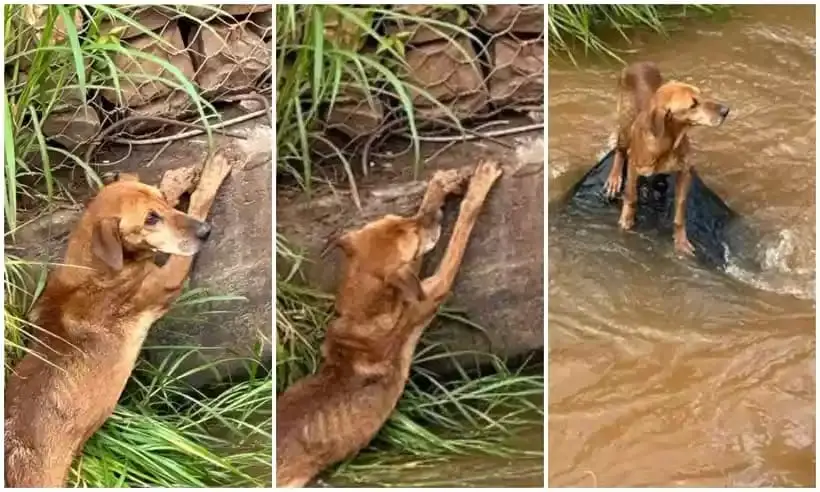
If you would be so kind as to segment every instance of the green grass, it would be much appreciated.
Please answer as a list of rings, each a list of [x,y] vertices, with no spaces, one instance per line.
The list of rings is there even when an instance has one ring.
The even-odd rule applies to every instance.
[[[607,35],[615,34],[630,42],[629,32],[637,29],[650,30],[664,35],[681,20],[695,16],[723,16],[727,11],[727,7],[716,5],[609,5],[553,4],[548,6],[548,16],[549,50],[552,55],[566,55],[575,63],[577,50],[582,50],[585,55],[599,55],[623,62],[618,50],[613,47]]]
[[[402,75],[408,68],[404,60],[406,32],[382,35],[376,27],[376,18],[382,23],[400,22],[427,26],[439,32],[450,29],[475,39],[473,35],[458,25],[425,17],[407,15],[392,9],[384,9],[377,6],[355,7],[340,5],[281,5],[276,7],[277,167],[278,173],[292,177],[309,196],[315,176],[312,150],[319,144],[330,148],[342,164],[355,195],[354,165],[335,143],[323,134],[320,122],[343,97],[352,94],[362,95],[372,108],[376,97],[389,101],[396,117],[406,117],[409,131],[415,138],[417,134],[417,119],[413,102],[414,92],[440,108],[460,128],[459,122],[447,108],[425,91],[408,83]],[[440,10],[458,10],[457,22],[466,22],[467,15],[462,6],[436,6]],[[326,25],[341,25],[344,36],[326,35]],[[420,162],[418,141],[414,139],[413,148],[416,162]]]
[[[496,460],[528,460],[529,465],[542,459],[542,441],[525,446],[513,443],[520,434],[543,428],[543,402],[544,382],[541,367],[531,367],[527,370],[512,371],[500,359],[481,354],[491,360],[493,367],[481,374],[471,374],[456,361],[458,354],[424,342],[415,354],[411,378],[396,410],[368,449],[349,462],[341,464],[323,476],[326,481],[336,484],[372,484],[397,486],[405,483],[412,471],[402,472],[412,462],[421,467],[459,458],[471,458],[490,463]],[[318,349],[332,310],[332,297],[302,286],[299,267],[305,261],[300,252],[291,247],[283,237],[277,234],[277,253],[280,264],[294,265],[293,269],[278,276],[276,305],[277,317],[277,391],[281,392],[296,380],[315,371],[320,363]],[[448,358],[457,369],[451,379],[440,381],[438,376],[425,368],[430,361]],[[458,315],[446,309],[441,314],[449,320],[457,319]],[[530,472],[535,474],[544,472],[539,467],[532,466]],[[435,322],[427,331],[437,329]]]
[[[100,31],[106,21],[117,21],[159,41],[159,35],[135,22],[120,6],[76,5],[5,5],[3,9],[5,62],[4,119],[4,232],[6,240],[12,242],[22,214],[37,213],[57,198],[71,198],[63,179],[65,173],[79,171],[93,189],[101,184],[92,162],[85,162],[78,148],[64,148],[43,136],[43,123],[54,113],[64,109],[68,100],[78,99],[100,109],[100,91],[120,88],[127,81],[157,81],[184,92],[206,128],[220,117],[211,104],[200,96],[198,89],[175,66],[120,41],[117,31]],[[88,442],[81,457],[76,461],[70,479],[72,485],[103,487],[138,486],[172,487],[269,486],[271,476],[273,375],[264,373],[258,356],[242,359],[246,374],[205,392],[188,384],[184,377],[202,371],[212,374],[234,360],[220,360],[191,369],[187,361],[206,348],[164,347],[162,362],[155,366],[142,359],[112,417]],[[5,254],[4,259],[4,350],[6,371],[27,352],[25,339],[38,336],[40,328],[26,321],[29,309],[44,285],[46,265]],[[225,303],[238,300],[231,296],[217,296],[191,289],[177,300],[174,310],[160,323],[172,323],[181,317],[189,321],[207,318],[211,309],[224,309]],[[163,78],[144,73],[126,73],[114,64],[115,56],[159,63],[167,72]],[[205,23],[186,13],[184,7],[165,6],[191,22]],[[71,21],[79,12],[86,19],[79,28]]]
[[[180,369],[185,358],[196,356],[196,350],[171,353],[157,366],[141,361],[113,415],[85,446],[82,457],[75,462],[71,478],[73,485],[95,487],[130,486],[135,487],[256,487],[269,486],[272,473],[272,405],[273,383],[271,375],[254,374],[252,368],[261,364],[257,358],[246,359],[249,372],[241,380],[212,389],[206,393],[187,384],[183,378],[196,372],[217,370],[225,361],[184,371]]]
[[[270,485],[272,453],[272,424],[273,374],[262,370],[261,354],[243,358],[223,358],[207,363],[187,363],[208,348],[172,347],[146,347],[145,350],[162,350],[164,355],[156,365],[141,358],[112,416],[88,442],[73,468],[69,481],[74,485],[94,487],[222,487],[260,487]],[[31,274],[33,265],[13,257],[6,257],[5,347],[6,371],[25,353],[23,338],[37,335],[37,328],[23,321],[35,295],[27,286],[41,286],[41,274]],[[172,324],[181,317],[188,321],[206,318],[214,309],[234,311],[242,307],[235,302],[244,300],[235,296],[211,295],[202,289],[191,289],[184,293],[160,324]],[[227,382],[204,390],[192,386],[187,379],[198,373],[221,373],[228,363],[239,364],[245,369],[239,378],[216,377]]]

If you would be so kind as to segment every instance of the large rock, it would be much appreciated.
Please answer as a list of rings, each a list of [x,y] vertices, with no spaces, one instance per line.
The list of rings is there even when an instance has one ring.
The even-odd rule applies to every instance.
[[[335,129],[352,138],[357,138],[374,132],[381,126],[385,116],[385,106],[376,94],[365,94],[359,89],[342,90],[325,122],[327,129]]]
[[[193,111],[195,106],[188,94],[180,90],[176,90],[163,97],[158,98],[146,104],[129,108],[129,116],[145,116],[160,117],[175,120],[179,120],[183,116]],[[141,134],[168,125],[154,120],[135,120],[125,126],[124,130],[134,134]],[[179,126],[173,126],[174,130],[182,128]]]
[[[126,107],[134,107],[144,105],[173,91],[173,87],[149,77],[158,77],[176,81],[175,76],[159,64],[141,57],[135,57],[125,54],[117,54],[114,58],[114,62],[121,72],[132,75],[120,78],[122,105]],[[184,45],[178,24],[174,22],[166,25],[159,35],[162,41],[156,39],[148,35],[142,35],[127,41],[131,48],[155,56],[166,61],[177,68],[189,79],[194,79],[194,70],[192,62]],[[120,104],[116,89],[110,88],[102,91],[103,97],[113,104]]]
[[[219,17],[229,16],[234,17],[241,17],[250,14],[268,11],[272,10],[272,4],[202,4],[198,5],[175,5],[169,9],[178,10],[184,10],[185,14],[203,20],[212,21]]]
[[[482,158],[495,158],[501,162],[505,172],[492,192],[474,230],[449,305],[463,309],[470,320],[486,329],[487,338],[479,331],[454,321],[430,330],[425,335],[427,342],[443,342],[452,350],[476,350],[514,358],[543,348],[544,281],[543,242],[544,208],[543,183],[543,138],[536,133],[527,138],[516,139],[517,149],[513,152],[498,145],[462,144],[438,157],[435,165],[424,170],[424,180],[413,181],[409,163],[395,163],[392,173],[385,170],[374,177],[375,181],[361,184],[362,213],[357,210],[349,197],[329,189],[317,190],[310,201],[301,193],[277,193],[277,230],[295,247],[303,250],[311,261],[303,262],[303,271],[309,284],[328,292],[335,291],[340,265],[339,252],[320,260],[319,254],[331,234],[338,230],[354,228],[388,213],[412,214],[418,206],[426,185],[425,181],[436,169],[462,167],[473,168]],[[445,214],[445,231],[434,254],[426,263],[425,270],[436,265],[447,242],[458,207],[452,205]],[[287,273],[289,266],[278,260],[277,270]],[[461,361],[469,364],[474,358],[466,355]]]
[[[413,85],[425,91],[435,99],[442,103],[459,116],[466,116],[476,113],[487,104],[488,96],[478,56],[469,39],[462,35],[452,40],[437,41],[418,46],[407,46],[406,59],[409,66],[407,77]],[[426,116],[440,117],[446,113],[421,92],[412,89],[414,102],[419,113]]]
[[[267,11],[255,12],[248,16],[248,28],[250,29],[260,37],[266,41],[270,41],[272,39],[273,29],[273,10],[265,10]],[[269,51],[273,51],[269,47]]]
[[[230,25],[214,25],[198,27],[193,43],[194,58],[197,66],[195,80],[206,96],[213,98],[251,90],[262,74],[271,68],[272,54],[264,40],[249,27],[248,20]]]
[[[68,110],[59,112],[51,112],[42,124],[43,134],[59,143],[70,150],[89,141],[98,134],[101,128],[101,122],[95,109],[86,103]]]
[[[123,40],[127,40],[144,34],[146,30],[160,30],[165,26],[179,17],[178,13],[174,11],[153,6],[136,8],[126,7],[120,7],[117,9],[127,16],[142,27],[136,27],[117,18],[113,17],[106,17],[100,24],[99,30],[101,35],[106,35],[115,33]]]
[[[272,12],[272,4],[223,4],[219,7],[231,16],[239,16],[264,12]]]
[[[402,17],[396,16],[389,18],[386,30],[389,35],[399,36],[405,44],[418,45],[432,41],[454,38],[461,33],[457,30],[439,25],[435,25],[429,22],[417,22]],[[468,30],[472,19],[462,6],[450,6],[415,4],[393,5],[392,10],[406,16],[426,19],[434,19],[448,24],[460,26]]]
[[[491,100],[497,105],[502,105],[518,103],[533,103],[542,104],[544,99],[544,69],[545,65],[543,40],[521,41],[509,36],[502,36],[492,42],[492,68],[488,82]]]
[[[486,12],[478,20],[479,26],[493,33],[510,32],[538,34],[544,32],[544,5],[519,5],[509,4],[507,5],[490,5],[486,6]]]
[[[240,357],[252,354],[262,339],[263,359],[271,361],[272,292],[272,237],[271,232],[272,130],[265,118],[261,118],[230,129],[247,135],[247,140],[228,139],[249,158],[243,167],[235,169],[221,189],[209,218],[213,226],[211,237],[195,260],[190,283],[191,288],[204,288],[212,295],[244,296],[248,301],[231,301],[172,312],[152,328],[145,346],[185,346],[203,348],[200,356],[186,359],[184,367],[193,367],[223,357]],[[204,138],[177,142],[168,147],[150,166],[146,167],[161,146],[134,147],[128,156],[114,168],[104,169],[138,173],[143,181],[157,185],[164,171],[203,163],[207,153],[207,143]],[[81,210],[63,210],[26,225],[17,232],[13,248],[27,258],[43,261],[59,261],[63,254],[68,233],[81,214]],[[243,362],[236,361],[222,374],[200,372],[191,378],[192,383],[200,386],[220,377],[243,374]],[[148,349],[143,355],[158,363],[165,354],[160,349]],[[127,151],[121,148],[111,155],[97,157],[98,162],[119,160]],[[222,137],[214,136],[218,146]]]

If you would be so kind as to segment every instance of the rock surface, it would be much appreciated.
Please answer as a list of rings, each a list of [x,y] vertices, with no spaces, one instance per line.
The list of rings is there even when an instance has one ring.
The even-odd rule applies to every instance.
[[[193,110],[194,106],[190,98],[182,91],[176,90],[163,97],[158,98],[148,103],[135,107],[129,108],[129,116],[153,116],[171,119],[178,119],[183,115]],[[133,134],[140,134],[165,126],[165,124],[157,121],[139,120],[125,125],[124,129]]]
[[[428,331],[424,338],[429,342],[443,342],[452,350],[476,350],[514,358],[543,348],[544,293],[543,230],[544,219],[543,172],[543,138],[538,131],[529,135],[505,139],[516,146],[515,152],[495,144],[472,143],[460,145],[441,155],[423,174],[426,179],[437,169],[461,167],[473,168],[481,158],[496,158],[502,165],[505,172],[492,192],[475,228],[449,305],[464,309],[468,318],[486,329],[488,338],[475,329],[454,322]],[[360,184],[363,211],[359,214],[349,197],[329,190],[319,191],[309,202],[301,193],[277,193],[277,232],[283,234],[290,243],[306,252],[311,261],[302,264],[308,283],[330,293],[335,289],[340,263],[339,252],[319,260],[319,254],[329,236],[336,230],[354,228],[388,213],[410,214],[416,210],[426,185],[425,181],[414,181],[406,161],[405,166],[393,165],[394,174],[384,170],[374,173],[374,180]],[[425,271],[436,265],[447,242],[458,207],[453,205],[447,208],[443,235],[435,251],[425,264]],[[277,270],[287,272],[289,266],[278,260]],[[461,362],[468,363],[474,359],[467,355]],[[449,361],[438,367],[446,370]]]
[[[248,20],[233,25],[212,25],[208,28],[200,27],[195,35],[193,53],[197,66],[195,80],[206,96],[212,98],[250,90],[262,73],[270,67],[271,53],[263,39],[248,27]]]
[[[509,4],[507,5],[490,5],[486,6],[486,13],[479,18],[478,24],[488,31],[496,33],[503,32],[529,33],[536,34],[544,32],[544,5],[519,5]]]
[[[43,134],[71,150],[78,145],[85,143],[97,135],[101,128],[101,123],[96,110],[86,103],[68,111],[54,112],[50,113],[42,125]]]
[[[545,65],[543,40],[521,41],[509,36],[502,36],[493,41],[492,47],[493,69],[488,81],[491,100],[496,104],[520,103],[524,102],[542,104],[544,99],[544,69]]]
[[[112,32],[119,32],[120,39],[126,40],[143,35],[144,29],[153,30],[158,30],[170,22],[179,17],[178,13],[171,10],[159,8],[154,6],[148,6],[135,9],[126,7],[118,9],[124,14],[130,16],[132,20],[142,25],[143,29],[135,27],[119,19],[104,18],[100,25],[100,32],[103,36]]]
[[[372,133],[380,127],[385,116],[385,110],[383,102],[375,95],[368,97],[359,90],[347,90],[336,101],[331,112],[326,119],[325,123],[328,129],[334,129],[342,132],[351,138],[355,138]]]
[[[460,33],[456,30],[438,25],[434,25],[428,22],[418,23],[411,20],[406,20],[400,17],[392,18],[385,31],[390,35],[401,35],[405,43],[411,45],[418,45],[429,42],[456,37]],[[414,4],[393,5],[393,10],[405,15],[427,19],[434,19],[451,24],[461,25],[465,29],[470,29],[470,17],[464,11],[463,18],[452,8],[441,9],[434,5]]]
[[[209,240],[196,258],[190,283],[191,288],[206,288],[211,295],[244,296],[248,301],[232,301],[200,306],[194,311],[172,312],[151,329],[145,346],[187,346],[205,348],[202,352],[204,359],[193,357],[186,360],[185,365],[192,367],[217,358],[251,355],[262,337],[266,340],[262,347],[264,361],[271,361],[272,321],[272,236],[271,232],[272,160],[272,132],[269,122],[263,117],[242,125],[231,127],[232,131],[247,135],[247,140],[232,140],[249,158],[240,169],[235,169],[221,189],[210,215],[213,231]],[[149,167],[145,167],[161,146],[137,147],[114,169],[125,172],[136,172],[144,182],[158,184],[164,171],[202,163],[208,151],[205,136],[171,144]],[[18,232],[13,248],[27,258],[55,261],[62,257],[68,233],[81,214],[81,210],[64,210],[27,225]],[[218,375],[202,372],[190,379],[193,384],[202,385],[218,377],[228,377],[228,373]],[[165,355],[159,350],[146,350],[143,355],[157,362]],[[238,360],[229,369],[241,376],[244,364]],[[115,161],[127,152],[118,149],[108,160]],[[218,313],[203,313],[204,308]],[[97,161],[104,162],[103,155]]]
[[[449,107],[456,115],[465,116],[475,113],[485,105],[488,99],[488,95],[478,57],[469,39],[460,35],[458,38],[427,43],[420,46],[407,46],[406,59],[409,66],[408,78],[413,85],[422,89],[432,97]],[[445,113],[427,97],[417,90],[413,90],[413,100],[420,114],[431,116],[440,116]]]
[[[121,73],[140,74],[120,78],[122,105],[128,107],[141,106],[172,92],[173,88],[161,82],[146,77],[159,77],[175,80],[174,76],[161,65],[146,59],[119,54],[114,57],[114,63],[120,69]],[[148,35],[139,36],[127,41],[131,48],[153,55],[166,61],[177,68],[189,79],[193,79],[194,75],[193,65],[184,44],[178,25],[174,22],[166,25],[159,35],[164,42],[159,41]],[[119,104],[118,93],[113,89],[106,89],[101,92],[105,99],[114,104]]]

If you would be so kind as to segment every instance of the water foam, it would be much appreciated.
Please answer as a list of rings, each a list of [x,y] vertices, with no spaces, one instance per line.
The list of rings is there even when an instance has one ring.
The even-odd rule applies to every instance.
[[[729,247],[725,244],[726,273],[735,279],[760,290],[786,295],[790,295],[802,299],[815,299],[815,277],[813,269],[795,266],[795,258],[798,252],[798,242],[795,232],[790,229],[785,229],[778,232],[776,240],[766,246],[765,241],[761,242],[756,253],[757,271],[742,265],[739,256],[731,252]]]

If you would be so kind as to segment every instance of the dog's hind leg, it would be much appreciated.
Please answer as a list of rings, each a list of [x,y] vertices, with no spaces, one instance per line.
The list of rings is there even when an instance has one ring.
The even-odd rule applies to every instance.
[[[461,204],[460,212],[446,251],[436,273],[422,282],[422,286],[427,298],[436,303],[440,303],[450,291],[460,266],[473,228],[488,194],[493,185],[502,172],[497,162],[488,162],[480,163],[471,179],[466,195]]]

